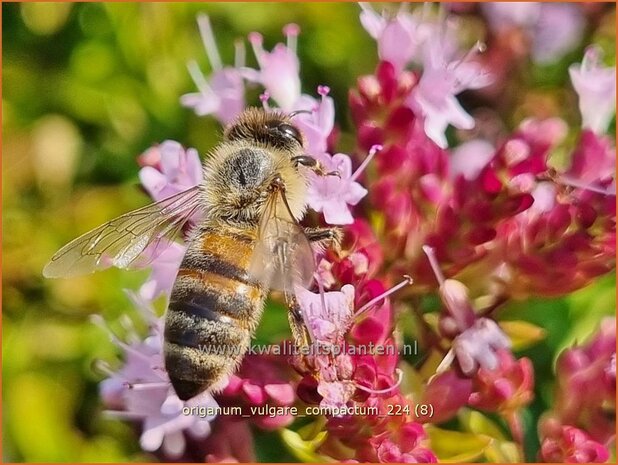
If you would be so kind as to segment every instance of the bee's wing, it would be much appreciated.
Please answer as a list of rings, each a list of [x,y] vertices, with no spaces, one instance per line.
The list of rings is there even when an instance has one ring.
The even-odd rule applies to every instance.
[[[61,248],[51,259],[43,270],[43,275],[48,278],[67,277],[87,274],[113,266],[126,269],[144,250],[150,244],[157,244],[162,238],[172,237],[201,206],[199,185],[160,201],[135,210],[118,217],[82,235]]]
[[[293,292],[294,285],[310,286],[316,266],[312,248],[303,230],[290,212],[284,192],[275,190],[268,199],[258,229],[258,239],[249,268],[249,273],[269,288],[286,292]]]

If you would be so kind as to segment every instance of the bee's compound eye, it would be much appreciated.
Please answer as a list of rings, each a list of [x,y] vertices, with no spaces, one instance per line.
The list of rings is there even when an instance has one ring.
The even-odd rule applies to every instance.
[[[292,139],[299,143],[298,144],[302,146],[302,138],[300,133],[297,128],[287,123],[280,123],[276,124],[272,124],[272,127],[269,123],[269,127],[277,132],[288,140]]]
[[[286,123],[283,123],[278,126],[278,130],[284,134],[288,137],[295,139],[298,143],[302,145],[302,139],[300,133],[297,128],[291,125]]]

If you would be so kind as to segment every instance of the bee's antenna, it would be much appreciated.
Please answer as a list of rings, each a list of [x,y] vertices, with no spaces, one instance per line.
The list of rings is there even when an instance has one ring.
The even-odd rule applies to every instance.
[[[288,114],[288,117],[292,118],[298,115],[299,114],[312,114],[312,111],[308,110],[295,110],[297,111],[292,111],[292,112]]]

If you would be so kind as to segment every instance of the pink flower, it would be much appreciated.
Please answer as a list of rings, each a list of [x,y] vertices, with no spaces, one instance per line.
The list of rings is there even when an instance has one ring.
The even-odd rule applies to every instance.
[[[195,438],[204,438],[210,433],[210,423],[215,415],[206,415],[190,414],[192,407],[214,408],[218,405],[209,393],[204,393],[186,402],[181,401],[174,392],[164,367],[162,347],[163,327],[163,319],[157,320],[148,308],[142,306],[141,310],[152,324],[149,336],[142,341],[131,328],[131,343],[125,343],[118,338],[106,327],[101,318],[95,317],[94,321],[108,331],[113,342],[124,351],[124,365],[115,372],[105,364],[100,362],[100,369],[110,376],[100,384],[101,395],[104,401],[111,409],[107,414],[118,418],[142,421],[142,432],[140,438],[140,446],[147,451],[154,451],[161,449],[163,453],[172,458],[178,458],[184,453],[186,444],[185,431]]]
[[[360,16],[361,23],[370,36],[378,41],[378,54],[381,60],[390,62],[395,68],[397,72],[402,71],[415,55],[418,46],[422,39],[421,35],[417,31],[418,25],[416,19],[412,14],[400,10],[392,20],[389,20],[375,12],[369,3],[359,3],[362,10]]]
[[[213,427],[213,431],[199,447],[200,451],[204,451],[205,455],[200,456],[194,461],[204,461],[210,463],[251,463],[257,461],[254,449],[254,441],[249,420],[241,421],[234,418],[222,416],[218,418]]]
[[[426,438],[426,434],[420,424],[412,422],[408,422],[391,435],[383,434],[371,439],[372,444],[375,448],[380,463],[436,463],[437,459],[431,451],[421,445],[422,440]]]
[[[614,178],[616,167],[615,149],[614,144],[610,137],[598,135],[590,130],[585,129],[581,132],[579,142],[572,155],[571,165],[563,177],[567,183],[570,181],[576,181],[594,187],[594,183]]]
[[[542,64],[550,64],[561,58],[580,44],[585,30],[585,16],[580,5],[565,3],[550,3],[540,5],[540,14],[535,26],[533,34],[532,57],[535,62]]]
[[[192,61],[187,65],[191,76],[199,91],[199,92],[182,95],[180,99],[182,105],[193,109],[198,116],[212,114],[223,124],[228,124],[245,108],[244,95],[244,83],[239,69],[244,66],[244,46],[239,42],[236,47],[235,67],[223,67],[218,51],[208,16],[203,14],[198,16],[198,24],[200,32],[213,72],[212,76],[207,80],[200,70],[196,62]]]
[[[360,2],[359,5],[361,7],[360,20],[362,26],[369,34],[373,38],[377,40],[387,24],[387,19],[383,16],[379,14],[372,8],[371,4],[364,2]]]
[[[441,423],[451,418],[456,415],[459,409],[467,405],[469,397],[472,392],[472,380],[462,376],[452,369],[433,376],[429,381],[420,403],[433,406],[434,414],[431,418],[428,417],[424,420],[434,423]]]
[[[615,370],[616,319],[612,317],[606,317],[601,323],[600,329],[587,343],[567,349],[558,358],[556,365],[556,373],[558,382],[556,388],[556,398],[551,416],[556,419],[562,424],[573,425],[582,428],[595,440],[606,444],[615,434],[615,421],[607,417],[606,410],[615,404],[616,381],[615,372],[611,372],[613,366]],[[587,396],[577,396],[572,393],[587,392]]]
[[[386,292],[378,285],[379,294],[357,310],[355,310],[355,289],[351,284],[344,285],[340,291],[327,292],[322,295],[298,288],[297,293],[298,300],[313,340],[313,354],[295,362],[300,372],[307,374],[301,383],[304,393],[303,398],[310,399],[312,389],[316,389],[320,404],[323,408],[340,408],[348,405],[358,391],[363,391],[365,396],[395,393],[401,378],[393,384],[392,377],[395,366],[389,362],[397,361],[393,351],[385,357],[375,357],[371,354],[365,355],[368,343],[375,344],[389,345],[388,334],[382,326],[390,326],[390,306],[383,300],[389,295],[410,282],[407,280]],[[371,316],[367,316],[350,329],[354,319],[381,302],[385,302]],[[348,334],[353,342],[363,346],[363,354],[355,351],[349,354],[347,350],[358,346],[349,346],[346,341]],[[312,385],[312,381],[317,381],[317,385]],[[374,319],[380,313],[386,313]]]
[[[334,129],[335,113],[333,98],[327,96],[330,90],[327,86],[319,85],[318,89],[321,99],[317,101],[314,97],[301,93],[301,88],[299,72],[300,68],[298,57],[296,53],[296,39],[300,31],[299,27],[295,24],[289,24],[284,27],[283,31],[287,38],[287,44],[277,44],[270,53],[263,49],[263,37],[258,33],[252,33],[249,37],[259,66],[258,70],[243,67],[241,71],[246,80],[264,85],[265,90],[261,97],[264,107],[269,108],[268,101],[271,97],[281,110],[288,112],[302,110],[310,114],[300,113],[296,115],[294,121],[305,137],[305,148],[309,154],[316,156],[323,154],[328,148],[328,139]]]
[[[284,33],[287,37],[288,41],[286,45],[280,43],[275,46],[271,52],[265,51],[263,47],[263,39],[260,33],[250,33],[249,38],[259,65],[259,71],[247,67],[242,70],[243,76],[250,81],[260,83],[283,111],[296,110],[295,105],[301,97],[301,86],[299,74],[300,66],[296,51],[296,38],[300,31],[297,25],[291,24],[284,27]]]
[[[427,256],[431,268],[435,275],[439,285],[439,294],[447,313],[440,323],[442,332],[447,336],[453,336],[461,334],[463,338],[460,342],[464,347],[458,357],[464,358],[466,368],[473,370],[466,355],[465,347],[467,347],[469,337],[462,334],[469,330],[477,323],[475,314],[468,296],[468,289],[459,281],[452,279],[445,279],[437,259],[434,249],[428,246],[421,247]],[[475,334],[473,330],[470,335]],[[464,372],[468,371],[462,367]]]
[[[514,2],[510,3],[498,2],[488,2],[480,5],[482,10],[487,18],[490,28],[498,33],[502,32],[510,27],[515,26],[526,28],[532,27],[538,20],[540,14],[541,4],[537,2]]]
[[[460,145],[453,150],[450,159],[450,175],[454,178],[461,175],[467,180],[472,180],[477,179],[483,169],[495,155],[495,149],[493,145],[486,140],[478,139],[472,139]]]
[[[585,25],[585,21],[582,9],[577,5],[561,3],[545,4],[537,2],[489,2],[481,5],[490,27],[497,35],[508,36],[511,28],[518,28],[526,34],[531,43],[532,57],[535,62],[542,64],[553,63],[575,48],[581,41]]]
[[[470,396],[469,401],[470,405],[485,410],[499,413],[507,418],[511,418],[521,408],[529,404],[533,400],[534,376],[532,363],[528,358],[515,359],[511,352],[501,348],[495,354],[497,360],[492,361],[493,367],[483,366],[479,369],[474,379],[473,392]]]
[[[332,156],[325,153],[316,157],[324,166],[326,171],[337,172],[338,175],[319,176],[314,173],[310,174],[310,182],[307,195],[308,205],[317,212],[323,212],[325,221],[329,224],[350,224],[354,222],[348,205],[353,206],[360,202],[367,192],[356,180],[373,157],[382,147],[374,146],[361,166],[353,174],[351,160],[347,155],[339,153]]]
[[[155,250],[151,247],[151,253],[153,257],[149,264],[152,270],[150,275],[140,288],[139,293],[142,298],[151,301],[162,294],[169,296],[176,278],[177,273],[186,250],[186,247],[176,242],[166,242],[155,248],[163,250]]]
[[[499,355],[499,351],[510,348],[510,341],[504,333],[494,321],[487,318],[480,318],[469,328],[464,331],[454,339],[453,344],[454,351],[462,371],[467,374],[471,374],[475,372],[480,368],[490,371],[498,368]]]
[[[564,426],[552,436],[544,439],[541,445],[540,457],[544,462],[553,463],[605,463],[609,458],[609,452],[606,447],[593,440],[583,431],[574,427],[568,426]]]
[[[582,127],[590,129],[596,133],[604,133],[615,112],[616,80],[616,67],[601,67],[601,51],[596,47],[589,47],[586,51],[581,65],[573,65],[569,68],[569,72],[573,86],[579,97],[579,107],[582,117]]]
[[[471,129],[474,125],[474,120],[462,107],[455,96],[466,89],[477,89],[487,86],[491,81],[489,75],[483,72],[479,64],[470,61],[469,56],[484,48],[481,44],[477,44],[467,56],[455,58],[453,48],[442,30],[437,28],[423,46],[423,72],[407,103],[414,111],[421,114],[424,118],[424,126],[426,134],[437,144],[443,148],[447,146],[447,141],[444,133],[449,124],[461,129]]]
[[[353,285],[344,285],[340,291],[326,292],[322,295],[316,294],[299,287],[296,289],[298,301],[308,325],[314,344],[313,349],[318,352],[311,358],[318,375],[318,382],[317,391],[322,398],[320,405],[325,408],[340,408],[348,404],[356,390],[356,386],[352,380],[353,368],[351,360],[347,354],[337,351],[335,357],[330,357],[324,347],[341,349],[344,340],[344,336],[348,330],[354,314],[354,299],[355,291]]]
[[[453,28],[446,24],[424,22],[401,10],[393,20],[389,20],[379,15],[367,4],[361,4],[361,22],[370,35],[378,41],[380,59],[391,64],[395,74],[401,73],[409,61],[420,51],[423,70],[420,80],[406,103],[416,114],[424,118],[425,131],[432,140],[441,147],[446,147],[447,143],[444,133],[449,123],[460,129],[471,129],[475,122],[461,106],[454,96],[464,90],[484,87],[491,82],[487,74],[482,72],[479,65],[470,61],[470,56],[482,48],[479,44],[464,57],[455,59],[457,49],[453,39]]]
[[[262,406],[266,405],[287,406],[292,406],[296,402],[295,385],[291,381],[291,371],[285,361],[286,357],[274,355],[248,354],[244,359],[239,371],[231,376],[228,385],[219,397],[219,401],[225,401],[230,404],[244,408],[244,413],[248,413],[251,406]],[[262,428],[271,430],[287,426],[295,419],[291,414],[273,416],[263,415],[259,416],[253,415],[253,421]],[[278,347],[282,353],[287,346],[284,344]]]
[[[301,96],[299,100],[294,106],[296,110],[306,110],[311,112],[310,114],[300,113],[295,117],[294,122],[304,135],[306,143],[305,148],[308,153],[316,156],[325,152],[328,150],[328,139],[333,130],[335,121],[335,113],[334,102],[332,98],[328,96],[330,89],[326,86],[318,86],[318,94],[322,97],[318,102],[312,97],[305,95]]]
[[[202,166],[197,152],[194,148],[185,149],[176,141],[168,140],[146,151],[142,159],[150,164],[143,167],[139,173],[141,183],[155,201],[159,201],[198,185],[202,179]]]
[[[342,337],[346,332],[352,316],[354,312],[354,299],[355,291],[353,286],[348,284],[342,287],[341,291],[325,292],[322,301],[322,296],[300,287],[297,288],[297,297],[300,305],[304,312],[309,325],[315,339],[319,342],[338,344],[342,342]]]

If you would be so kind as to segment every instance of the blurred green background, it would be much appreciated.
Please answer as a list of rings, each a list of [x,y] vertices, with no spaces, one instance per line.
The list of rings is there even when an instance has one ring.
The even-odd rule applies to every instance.
[[[255,30],[264,34],[267,49],[282,39],[281,27],[290,21],[301,25],[299,45],[304,91],[313,93],[317,84],[328,84],[335,99],[345,148],[354,146],[346,111],[347,92],[359,75],[373,72],[376,62],[375,44],[359,25],[357,4],[247,4],[239,3],[193,4],[3,3],[2,7],[3,47],[2,129],[3,257],[3,452],[5,461],[130,461],[150,459],[138,448],[136,431],[128,424],[103,418],[96,386],[101,377],[91,368],[95,359],[114,360],[118,355],[105,334],[88,321],[89,314],[98,313],[110,321],[133,311],[121,289],[139,287],[147,273],[111,271],[69,280],[42,280],[41,269],[54,251],[77,235],[117,215],[147,203],[147,197],[138,189],[136,156],[153,144],[171,137],[203,153],[219,139],[220,126],[211,118],[200,118],[178,104],[179,95],[195,90],[185,66],[188,59],[196,59],[208,73],[209,67],[194,20],[198,11],[209,13],[224,62],[233,63],[233,40]],[[527,318],[548,329],[549,337],[534,357],[540,384],[539,412],[547,403],[551,387],[551,363],[557,349],[590,332],[602,315],[615,312],[615,279],[609,277],[567,299],[517,304]],[[565,68],[581,54],[581,48],[557,64],[519,76],[514,88],[521,106],[501,115],[508,126],[536,111],[538,101],[548,102],[544,113],[560,114],[576,127],[579,121]],[[284,314],[268,312],[259,337],[271,340],[287,336]],[[268,444],[258,450],[259,459],[294,461],[293,457]],[[595,33],[600,42],[614,44],[612,12]],[[478,20],[471,16],[466,25],[472,42],[484,34]],[[257,104],[256,94],[249,94],[249,104]],[[249,65],[256,64],[248,49]],[[610,61],[616,53],[609,49]]]

